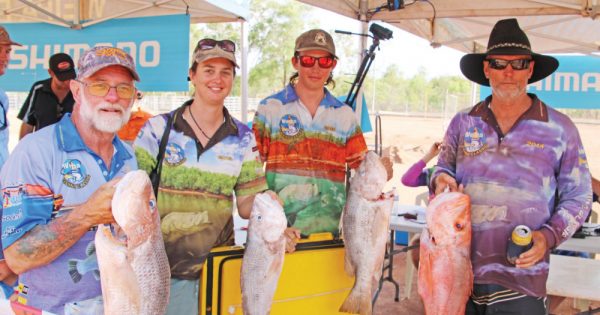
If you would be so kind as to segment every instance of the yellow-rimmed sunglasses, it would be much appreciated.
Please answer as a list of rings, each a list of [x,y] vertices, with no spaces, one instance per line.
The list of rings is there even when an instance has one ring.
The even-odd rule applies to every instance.
[[[128,84],[122,83],[124,84],[119,84],[115,86],[112,86],[107,83],[103,82],[96,82],[88,83],[77,80],[74,80],[82,84],[87,88],[89,93],[95,96],[102,97],[107,95],[111,88],[115,88],[118,96],[123,99],[131,99],[135,96],[136,92],[135,86]]]

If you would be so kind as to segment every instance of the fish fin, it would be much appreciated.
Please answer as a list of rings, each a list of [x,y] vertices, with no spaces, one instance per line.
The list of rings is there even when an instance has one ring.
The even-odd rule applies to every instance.
[[[338,311],[348,313],[366,315],[372,315],[372,307],[371,296],[368,294],[363,294],[355,287],[354,287]]]
[[[80,260],[72,259],[68,261],[68,271],[72,279],[73,283],[77,283],[82,279],[82,275],[78,272],[77,265],[79,261]]]
[[[93,275],[96,280],[100,280],[100,271],[98,270],[93,270]]]
[[[86,256],[90,256],[96,252],[95,243],[94,241],[91,241],[86,248]]]

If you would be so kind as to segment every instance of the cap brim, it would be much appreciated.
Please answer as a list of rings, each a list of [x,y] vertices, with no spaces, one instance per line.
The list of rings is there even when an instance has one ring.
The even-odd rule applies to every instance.
[[[22,46],[22,44],[12,41],[8,41],[6,42],[0,42],[0,45],[9,45]]]
[[[73,68],[72,70],[63,72],[54,72],[54,73],[58,80],[63,81],[75,79],[76,75],[76,74]]]
[[[95,73],[107,67],[112,66],[120,66],[128,70],[131,74],[134,80],[140,82],[140,80],[139,76],[136,71],[122,64],[114,63],[112,64],[103,64],[101,65],[88,70],[86,73],[79,73],[79,78],[86,78],[91,76]]]
[[[334,58],[339,59],[334,53],[327,49],[322,46],[311,46],[309,47],[305,47],[297,49],[296,50],[296,51],[301,52],[301,51],[316,50],[324,51],[330,53]]]
[[[489,81],[485,76],[483,69],[483,62],[488,54],[481,53],[475,53],[473,54],[468,54],[462,57],[460,61],[460,67],[461,71],[466,78],[481,85],[490,86]],[[529,84],[536,82],[545,78],[554,72],[558,68],[559,64],[558,60],[554,57],[533,53],[531,55],[535,63],[533,73],[531,77],[528,81]]]

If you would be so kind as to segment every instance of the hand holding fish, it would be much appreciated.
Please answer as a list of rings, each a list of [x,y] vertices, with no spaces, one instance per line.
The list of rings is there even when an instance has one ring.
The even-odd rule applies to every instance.
[[[263,191],[267,194],[274,200],[278,202],[282,207],[284,203],[279,196],[274,191],[270,190],[265,190],[267,191]]]
[[[382,163],[385,168],[387,175],[387,180],[389,181],[393,176],[393,164],[389,156],[385,156],[385,157],[380,158],[380,162]]]
[[[295,252],[295,248],[298,241],[301,237],[301,233],[299,229],[293,227],[289,227],[284,231],[284,235],[286,239],[286,251],[287,253],[291,253]]]
[[[435,194],[436,196],[441,193],[449,189],[450,192],[463,192],[464,188],[462,184],[459,186],[454,178],[448,174],[444,173],[439,174],[434,180],[435,188]]]
[[[92,194],[88,200],[73,211],[82,211],[83,216],[89,226],[94,226],[100,224],[107,224],[115,222],[112,212],[112,199],[115,192],[115,187],[121,178],[116,178],[102,185]]]
[[[532,240],[533,244],[532,248],[525,252],[520,255],[515,264],[517,268],[527,268],[533,266],[538,262],[543,260],[546,254],[547,250],[547,242],[545,237],[543,233],[539,231],[533,231],[532,236]]]

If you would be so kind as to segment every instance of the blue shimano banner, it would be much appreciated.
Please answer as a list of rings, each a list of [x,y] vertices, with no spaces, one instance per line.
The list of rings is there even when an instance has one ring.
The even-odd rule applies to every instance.
[[[589,56],[555,56],[559,61],[559,68],[550,76],[542,80],[528,86],[528,92],[534,93],[545,103],[555,108],[582,109],[600,109],[600,58]],[[482,86],[481,89],[481,98],[483,99],[491,94],[491,88]]]
[[[188,91],[187,72],[189,65],[189,45],[190,19],[188,15],[168,15],[151,17],[116,19],[93,25],[81,30],[75,30],[44,23],[8,23],[3,25],[9,32],[10,38],[24,46],[12,46],[11,60],[6,73],[0,77],[0,87],[6,91],[29,91],[32,85],[36,81],[48,78],[48,58],[56,52],[64,52],[70,55],[77,65],[79,57],[85,50],[98,45],[107,45],[124,49],[134,58],[141,81],[137,86],[142,91]]]

